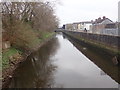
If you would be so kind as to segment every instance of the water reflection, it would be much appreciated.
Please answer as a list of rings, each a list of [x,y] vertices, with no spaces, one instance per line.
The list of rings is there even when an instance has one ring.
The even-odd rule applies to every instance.
[[[10,88],[40,88],[53,87],[54,83],[54,77],[53,72],[55,72],[55,71],[57,67],[58,66],[53,65],[54,60],[50,57],[52,56],[56,53],[58,48],[59,48],[59,44],[57,38],[53,38],[52,40],[47,43],[36,52],[35,52],[27,58],[27,60],[17,69],[13,79],[11,83]]]
[[[94,50],[93,48],[87,48],[90,47],[85,45],[87,44],[79,44],[70,38],[60,34],[58,34],[58,35],[37,51],[30,55],[27,59],[16,71],[15,76],[12,81],[10,85],[10,87],[16,88],[46,88],[50,87],[65,88],[118,88],[118,83],[116,82],[118,77],[118,67],[116,67],[112,64],[112,60],[110,63],[109,60],[112,57],[108,55],[107,54],[102,52],[98,52],[98,50]],[[111,76],[112,78],[109,77]]]
[[[110,76],[119,83],[120,83],[120,67],[118,66],[113,65],[117,62],[113,61],[113,57],[114,59],[117,55],[113,53],[109,53],[98,48],[96,48],[93,46],[87,44],[83,42],[78,41],[74,39],[72,39],[68,36],[64,35],[64,38],[68,39],[76,48],[86,56],[93,62],[103,70],[101,75],[103,75],[103,71],[104,72]]]
[[[64,36],[58,36],[58,41],[59,39],[60,46],[59,50],[54,57],[55,58],[57,58],[57,61],[54,63],[58,66],[57,73],[55,73],[55,85],[57,86],[59,85],[65,88],[118,88],[118,84],[112,79],[107,75],[101,75],[101,71],[104,71],[102,70],[92,62],[91,61],[91,60],[86,57],[79,49],[75,47],[73,43],[71,43],[68,39],[68,37]],[[80,48],[85,51],[86,53],[88,48],[85,46]],[[95,55],[96,58],[96,54],[93,55],[93,56]]]

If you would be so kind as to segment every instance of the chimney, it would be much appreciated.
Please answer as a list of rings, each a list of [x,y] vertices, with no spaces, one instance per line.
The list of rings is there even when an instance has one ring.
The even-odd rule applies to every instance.
[[[103,16],[103,20],[107,19],[105,18],[107,17]]]
[[[98,19],[98,22],[102,22],[100,21],[102,20],[100,16]]]
[[[98,19],[95,19],[95,23],[99,22],[98,21]]]

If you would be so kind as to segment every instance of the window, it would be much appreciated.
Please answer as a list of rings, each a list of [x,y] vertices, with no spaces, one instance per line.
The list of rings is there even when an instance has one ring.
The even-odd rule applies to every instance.
[[[106,23],[105,28],[117,28],[116,25],[117,24],[107,24]]]

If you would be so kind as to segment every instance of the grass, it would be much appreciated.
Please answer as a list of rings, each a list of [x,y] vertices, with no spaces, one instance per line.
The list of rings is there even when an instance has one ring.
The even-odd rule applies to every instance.
[[[10,66],[9,61],[9,57],[14,55],[18,53],[22,53],[22,52],[12,47],[13,48],[11,48],[7,50],[2,53],[2,68],[4,69],[9,67]],[[42,34],[42,38],[35,38],[34,42],[33,40],[30,46],[29,44],[29,46],[31,49],[36,47],[40,45],[39,44],[45,40],[45,39],[50,37],[55,34],[53,33],[55,32],[50,33],[52,32],[43,32]]]
[[[43,33],[42,34],[42,38],[45,39],[53,35],[55,33],[53,32],[45,32]]]
[[[41,36],[40,38],[36,38],[32,41],[31,45],[28,45],[31,50],[33,50],[35,48],[39,47],[40,43],[44,42],[44,40],[54,35],[54,32],[47,32],[43,31],[45,32],[40,32]]]
[[[22,53],[22,52],[14,48],[12,48],[8,49],[8,50],[3,52],[2,55],[2,68],[4,69],[8,67],[9,67],[9,57],[14,55],[18,53]]]

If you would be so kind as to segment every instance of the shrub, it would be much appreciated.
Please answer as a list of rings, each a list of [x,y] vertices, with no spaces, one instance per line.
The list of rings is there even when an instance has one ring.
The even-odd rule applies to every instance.
[[[25,49],[27,49],[32,50],[36,43],[39,43],[39,39],[38,39],[37,35],[27,23],[19,23],[14,26],[14,30],[13,35],[12,34],[10,40],[12,45],[18,48]]]

